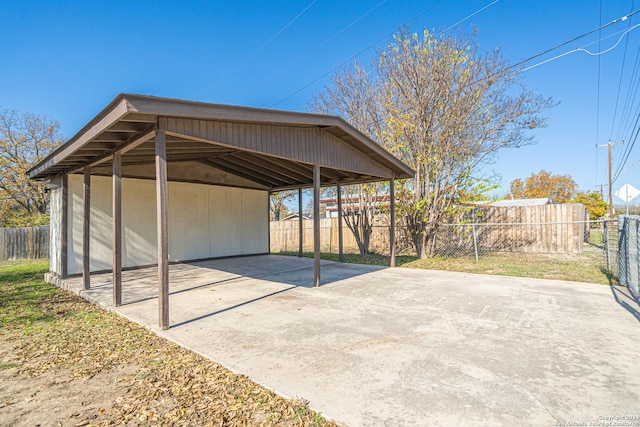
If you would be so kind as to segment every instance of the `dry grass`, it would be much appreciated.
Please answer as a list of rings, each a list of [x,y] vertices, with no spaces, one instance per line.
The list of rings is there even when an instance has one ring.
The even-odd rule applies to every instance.
[[[304,401],[284,399],[248,379],[190,351],[184,349],[113,313],[102,310],[67,292],[56,289],[40,280],[47,267],[43,262],[0,264],[0,341],[5,350],[0,369],[12,369],[16,373],[8,381],[28,381],[32,378],[65,376],[71,390],[76,383],[78,389],[89,395],[91,387],[104,388],[109,385],[95,382],[106,372],[114,372],[119,392],[91,411],[71,407],[69,425],[109,425],[230,426],[263,425],[267,426],[312,425],[335,425],[311,410]],[[0,405],[0,424],[17,422],[9,417],[14,400],[6,396],[0,396],[6,401]],[[43,411],[40,415],[47,425],[53,422],[45,408],[33,407],[33,411]],[[57,405],[70,405],[69,396],[61,396]]]
[[[507,253],[486,255],[480,256],[477,262],[474,257],[436,257],[428,259],[420,259],[414,256],[404,255],[396,257],[396,265],[401,267],[439,270],[510,276],[572,281],[603,284],[617,284],[616,279],[603,270],[603,256],[601,252],[588,250],[579,255]],[[389,265],[389,256],[372,254],[363,257],[358,254],[345,254],[345,262],[375,265]],[[321,258],[338,262],[338,255],[322,253]],[[280,252],[281,255],[297,256],[298,252]],[[313,253],[307,251],[304,256],[313,258]]]

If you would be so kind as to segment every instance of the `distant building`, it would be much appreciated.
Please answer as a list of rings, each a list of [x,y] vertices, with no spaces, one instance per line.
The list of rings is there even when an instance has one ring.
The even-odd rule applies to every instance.
[[[280,219],[282,221],[294,220],[298,220],[299,218],[299,214],[297,213],[292,213],[294,214],[290,214],[285,217]],[[310,216],[306,215],[303,214],[302,217],[303,220],[307,220],[312,219]]]
[[[495,207],[514,207],[537,206],[541,206],[551,204],[551,200],[546,197],[544,198],[516,199],[509,199],[501,200],[488,204],[488,206]]]
[[[352,197],[343,197],[342,202],[342,209],[343,213],[354,214],[359,214],[360,206],[360,202],[359,197],[356,196]],[[321,199],[319,204],[324,205],[326,211],[325,218],[338,218],[338,207],[336,198]],[[376,207],[374,208],[378,211],[383,208],[389,208],[389,195],[380,195],[375,198]]]

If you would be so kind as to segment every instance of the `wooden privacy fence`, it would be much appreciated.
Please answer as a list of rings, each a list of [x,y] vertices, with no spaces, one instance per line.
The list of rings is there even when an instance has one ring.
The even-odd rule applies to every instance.
[[[292,251],[298,251],[299,243],[299,219],[276,221],[270,221],[270,248],[271,252]],[[320,234],[321,248],[322,252],[339,253],[338,244],[339,240],[338,231],[338,218],[321,218],[320,223]],[[376,220],[370,242],[370,249],[380,253],[389,253],[389,227]],[[303,219],[303,251],[313,251],[313,219]],[[345,252],[358,252],[358,245],[352,233],[343,221],[343,247]]]
[[[444,225],[440,229],[436,243],[436,253],[446,254],[459,250],[471,250],[483,252],[504,252],[545,253],[552,254],[556,253],[577,254],[583,251],[584,242],[589,239],[589,215],[584,205],[567,203],[519,207],[478,207],[464,214],[461,223]]]
[[[589,240],[589,218],[588,213],[582,204],[551,204],[553,205],[514,207],[477,207],[468,211],[454,222],[441,225],[435,242],[434,253],[447,256],[466,254],[495,252],[556,253],[578,254],[583,251],[584,242]],[[270,225],[271,252],[298,251],[298,219],[283,221],[272,221]],[[325,218],[320,220],[322,252],[338,253],[338,218]],[[371,238],[370,250],[384,254],[389,252],[389,229],[386,216],[382,216],[375,222]],[[313,220],[303,220],[303,250],[308,251],[313,249]],[[357,243],[350,230],[343,224],[344,252],[358,252]],[[408,233],[399,225],[397,247],[401,249],[410,247]]]
[[[49,226],[43,226],[41,227],[9,228],[0,228],[0,261],[11,260],[18,260],[47,258],[49,255]]]

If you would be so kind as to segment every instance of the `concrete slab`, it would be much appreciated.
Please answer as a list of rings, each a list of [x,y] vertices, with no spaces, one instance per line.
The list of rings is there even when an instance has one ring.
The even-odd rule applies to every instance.
[[[308,399],[312,408],[348,426],[479,425],[564,425],[568,423],[605,423],[607,417],[637,416],[632,425],[640,425],[640,310],[637,302],[622,288],[577,283],[399,268],[395,269],[322,262],[323,287],[313,288],[312,260],[271,255],[171,265],[170,331],[158,330],[154,269],[127,271],[123,277],[124,301],[131,302],[117,309],[119,313],[287,396]],[[95,275],[93,289],[82,294],[109,309],[111,302],[110,275]],[[64,286],[80,290],[80,278],[67,280]]]

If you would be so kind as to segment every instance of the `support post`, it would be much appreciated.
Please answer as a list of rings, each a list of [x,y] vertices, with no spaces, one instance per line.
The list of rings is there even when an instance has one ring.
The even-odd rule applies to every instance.
[[[337,199],[338,221],[338,235],[339,257],[339,262],[344,263],[343,238],[343,221],[342,214],[343,216],[342,205],[342,187],[339,182],[337,185]]]
[[[61,243],[61,252],[60,256],[61,262],[60,268],[61,266],[60,274],[63,279],[68,278],[68,217],[69,219],[68,210],[68,174],[63,174],[61,178],[61,183],[62,201],[60,225]]]
[[[82,253],[83,259],[83,285],[84,289],[90,289],[90,198],[91,176],[91,170],[90,166],[85,166],[83,178],[83,249]]]
[[[121,153],[114,153],[113,157],[112,182],[113,186],[112,195],[112,257],[113,261],[112,265],[113,285],[113,304],[116,308],[122,304],[122,252],[121,248],[122,230],[121,219],[122,221],[121,208]]]
[[[396,267],[396,256],[395,233],[395,224],[396,220],[395,215],[395,180],[393,174],[389,182],[390,194],[390,229],[389,233],[390,245],[390,267]]]
[[[159,326],[163,329],[169,329],[169,271],[168,238],[169,227],[168,216],[168,196],[167,175],[166,152],[166,134],[164,130],[158,130],[156,134],[155,143],[156,188],[157,204],[157,237],[158,259],[158,283],[159,317]]]
[[[302,204],[303,206],[302,197],[302,186],[298,190],[298,204],[299,222],[298,227],[299,225],[299,232],[298,257],[303,257],[303,237],[304,233],[303,224],[303,211]]]
[[[313,204],[314,241],[314,286],[319,288],[320,284],[320,207],[320,165],[314,165],[313,170],[314,197]]]

